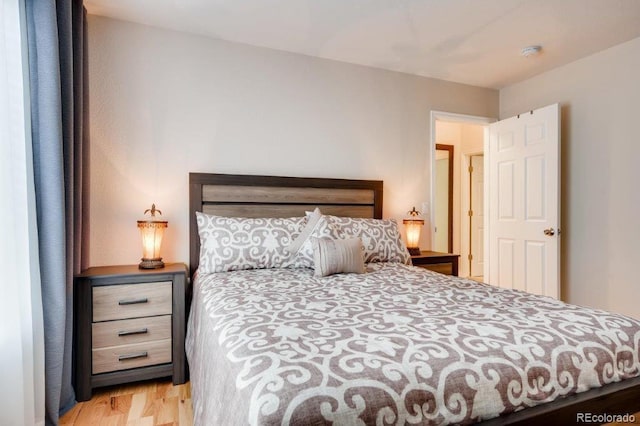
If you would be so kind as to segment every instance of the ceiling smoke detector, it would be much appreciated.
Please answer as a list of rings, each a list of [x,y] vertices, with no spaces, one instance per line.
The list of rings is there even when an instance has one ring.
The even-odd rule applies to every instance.
[[[535,55],[539,54],[542,49],[542,47],[538,45],[532,45],[534,46],[530,46],[524,47],[521,51],[521,55],[525,57],[535,56]]]

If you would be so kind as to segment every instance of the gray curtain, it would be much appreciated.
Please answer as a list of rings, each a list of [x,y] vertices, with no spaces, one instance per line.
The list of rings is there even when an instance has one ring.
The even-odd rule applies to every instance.
[[[46,424],[57,424],[60,415],[75,405],[75,396],[72,385],[73,287],[73,275],[86,267],[88,248],[88,108],[86,36],[86,12],[81,1],[26,0],[26,9],[30,83],[34,173],[43,307],[45,347]]]

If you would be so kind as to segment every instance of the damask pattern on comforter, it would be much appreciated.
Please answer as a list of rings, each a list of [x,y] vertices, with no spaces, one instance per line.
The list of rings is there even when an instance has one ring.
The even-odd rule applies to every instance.
[[[379,424],[430,424],[469,423],[518,410],[609,383],[640,375],[640,321],[607,312],[573,306],[548,298],[502,289],[399,264],[368,264],[368,273],[315,278],[311,269],[250,270],[202,275],[196,279],[187,343],[196,424],[322,424],[330,422],[346,425]]]

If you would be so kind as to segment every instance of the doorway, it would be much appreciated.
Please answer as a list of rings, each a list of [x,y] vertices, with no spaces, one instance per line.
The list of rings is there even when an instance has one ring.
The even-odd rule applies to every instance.
[[[434,111],[431,113],[432,123],[432,143],[431,158],[432,172],[430,217],[432,250],[460,255],[459,262],[459,276],[482,280],[483,274],[482,264],[484,249],[484,193],[479,186],[484,180],[484,165],[477,166],[478,162],[483,162],[485,139],[488,134],[487,125],[495,120],[489,118]],[[443,171],[444,164],[442,152],[437,149],[437,145],[451,146],[452,166],[452,183],[447,186],[443,182],[446,175]],[[444,188],[451,189],[451,207],[441,205],[447,200],[442,196],[445,192]],[[473,162],[477,167],[476,182],[471,182],[470,168]],[[448,222],[442,215],[450,210],[452,220]],[[476,217],[469,215],[472,210]],[[443,242],[451,240],[451,245]],[[474,201],[473,191],[476,192]],[[483,226],[478,226],[479,221]]]

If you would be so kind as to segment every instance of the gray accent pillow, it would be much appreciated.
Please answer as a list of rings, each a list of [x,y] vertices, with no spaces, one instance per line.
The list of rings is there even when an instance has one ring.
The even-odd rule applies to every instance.
[[[251,218],[225,217],[196,212],[198,230],[201,244],[198,269],[200,273],[209,273],[248,269],[279,268],[292,266],[292,254],[285,249],[303,231],[306,221],[306,217],[278,218]]]
[[[311,237],[312,242],[314,262],[314,276],[319,277],[323,277],[334,274],[343,273],[356,273],[361,274],[365,272],[362,242],[360,238],[341,239],[323,238],[315,238]]]
[[[334,233],[334,238],[343,239],[357,237],[361,238],[364,250],[365,263],[378,262],[393,262],[407,264],[411,264],[411,257],[402,238],[395,220],[391,219],[356,218],[348,217],[325,216],[328,220],[330,227]]]

